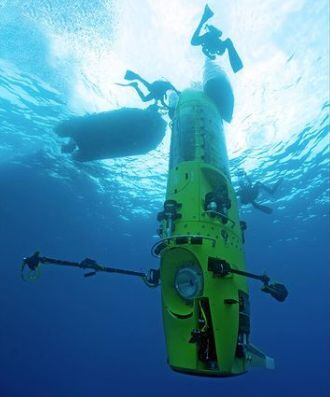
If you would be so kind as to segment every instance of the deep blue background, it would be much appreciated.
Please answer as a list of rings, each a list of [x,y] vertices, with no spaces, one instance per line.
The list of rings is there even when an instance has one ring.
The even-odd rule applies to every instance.
[[[133,222],[118,221],[111,202],[100,204],[98,195],[87,182],[77,180],[76,185],[66,185],[60,180],[49,177],[39,168],[16,165],[0,167],[0,206],[1,228],[0,254],[2,271],[0,281],[0,395],[4,397],[29,396],[41,397],[108,395],[117,396],[152,395],[185,395],[198,396],[212,393],[229,396],[288,396],[292,397],[327,396],[329,389],[329,281],[328,216],[322,212],[312,219],[294,223],[279,222],[272,225],[272,216],[252,212],[245,215],[249,226],[246,245],[249,270],[260,271],[265,269],[288,286],[290,293],[288,300],[281,304],[260,293],[258,284],[251,282],[252,320],[252,342],[276,359],[276,371],[253,369],[244,376],[228,379],[206,379],[173,373],[167,365],[160,309],[160,289],[146,289],[141,280],[113,275],[98,275],[91,279],[83,279],[81,271],[72,269],[44,268],[41,279],[34,283],[25,283],[20,279],[19,266],[22,257],[39,248],[45,255],[75,260],[90,256],[106,264],[144,269],[158,264],[149,254],[156,225],[155,216],[145,217]],[[285,211],[287,215],[299,206],[303,210],[307,203],[302,200],[288,205]],[[280,242],[279,237],[288,238],[293,232],[296,239]],[[123,230],[133,237],[123,236]]]

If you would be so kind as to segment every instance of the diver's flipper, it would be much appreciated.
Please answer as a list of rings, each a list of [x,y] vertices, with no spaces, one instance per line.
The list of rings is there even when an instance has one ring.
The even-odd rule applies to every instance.
[[[125,75],[124,78],[126,80],[130,80],[128,81],[140,79],[140,76],[136,73],[130,70],[127,70]]]
[[[272,194],[274,194],[282,183],[283,182],[283,178],[280,178],[271,189],[272,190]]]
[[[249,357],[250,355],[249,365],[252,367],[260,367],[273,370],[274,368],[275,370],[275,363],[273,358],[267,356],[261,351],[254,346],[250,344],[246,346],[247,354]]]
[[[203,14],[201,21],[201,24],[203,24],[208,20],[214,15],[214,13],[206,3]]]
[[[130,83],[115,83],[116,85],[124,87],[134,87],[134,88],[138,87],[138,83],[136,82],[132,82]]]
[[[254,201],[252,203],[253,207],[267,214],[271,214],[273,210],[272,209],[272,208],[259,204]]]
[[[229,59],[233,72],[235,73],[242,69],[243,68],[243,64],[241,59],[238,54],[231,40],[229,38],[227,41],[227,47]]]
[[[281,178],[271,187],[269,187],[264,184],[260,182],[257,182],[259,186],[260,189],[262,189],[268,193],[268,194],[273,195],[277,190],[281,184],[283,180],[283,178]]]

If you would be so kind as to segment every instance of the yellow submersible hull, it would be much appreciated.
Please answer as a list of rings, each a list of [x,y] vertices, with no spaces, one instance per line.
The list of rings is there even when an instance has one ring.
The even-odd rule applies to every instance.
[[[154,248],[154,253],[161,258],[160,275],[162,294],[162,309],[169,365],[175,370],[197,375],[222,376],[238,375],[246,372],[250,365],[272,366],[272,360],[249,344],[250,323],[249,310],[249,294],[246,278],[236,274],[226,273],[225,268],[230,268],[245,271],[245,264],[243,246],[243,223],[240,222],[236,197],[229,175],[227,154],[222,121],[218,110],[210,98],[201,91],[187,90],[181,94],[173,119],[168,182],[164,210],[158,214],[161,240]]]
[[[173,370],[194,375],[223,377],[243,374],[252,366],[273,367],[273,360],[267,357],[250,343],[250,316],[247,277],[263,282],[262,291],[270,295],[279,302],[283,302],[289,294],[286,287],[279,283],[272,283],[267,274],[259,275],[246,272],[243,248],[245,223],[240,221],[235,193],[230,179],[222,119],[230,121],[233,108],[233,97],[230,85],[224,74],[219,73],[208,76],[205,92],[190,90],[182,91],[177,106],[172,108],[172,132],[167,192],[163,210],[158,215],[160,240],[153,248],[153,253],[160,258],[160,269],[151,269],[147,272],[106,266],[90,258],[77,262],[41,256],[38,251],[22,260],[21,275],[24,281],[34,280],[40,276],[40,265],[51,265],[84,269],[86,278],[100,273],[117,274],[139,277],[150,287],[161,286],[163,319],[169,365]]]

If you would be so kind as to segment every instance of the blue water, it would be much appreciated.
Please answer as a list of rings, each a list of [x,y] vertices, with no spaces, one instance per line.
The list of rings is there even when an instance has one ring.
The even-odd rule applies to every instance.
[[[251,281],[252,323],[252,342],[276,359],[276,371],[253,369],[243,377],[226,379],[207,379],[185,376],[171,372],[167,365],[160,309],[160,289],[146,289],[141,280],[108,275],[85,279],[79,271],[71,269],[43,268],[41,279],[34,283],[25,283],[20,279],[19,266],[22,257],[38,249],[45,255],[75,260],[91,257],[109,265],[144,270],[159,264],[149,253],[156,240],[156,213],[161,207],[165,193],[170,131],[159,147],[145,156],[82,164],[76,163],[60,154],[58,138],[53,134],[54,126],[66,117],[126,106],[141,106],[135,94],[115,85],[129,67],[151,80],[164,75],[180,90],[200,83],[203,63],[200,49],[190,47],[189,40],[205,3],[199,0],[98,0],[90,1],[34,0],[0,0],[0,254],[1,266],[0,293],[0,397],[10,397],[182,395],[261,396],[329,396],[329,98],[328,1],[288,0],[225,0],[208,2],[216,14],[214,21],[234,40],[245,66],[237,75],[231,74],[225,58],[221,64],[229,73],[236,95],[236,106],[233,122],[225,127],[232,173],[241,166],[255,179],[272,185],[281,177],[285,180],[275,198],[263,197],[263,202],[275,209],[270,217],[244,206],[240,216],[248,222],[246,249],[248,268],[252,271],[269,273],[287,284],[290,294],[287,302],[280,304],[259,292],[259,286]]]

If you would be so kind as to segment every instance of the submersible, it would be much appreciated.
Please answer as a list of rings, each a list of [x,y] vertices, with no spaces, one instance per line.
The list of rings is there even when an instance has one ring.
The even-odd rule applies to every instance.
[[[181,94],[172,116],[172,131],[166,199],[162,210],[158,215],[160,240],[152,248],[153,254],[160,258],[160,269],[152,269],[146,273],[103,266],[88,258],[80,262],[70,262],[40,256],[38,252],[23,261],[22,274],[25,279],[37,276],[41,264],[52,264],[92,270],[85,276],[91,276],[99,272],[117,273],[141,277],[149,287],[161,285],[163,323],[167,349],[168,363],[173,370],[195,375],[220,377],[238,375],[246,372],[250,366],[273,367],[273,361],[250,343],[250,314],[249,293],[246,278],[250,277],[263,282],[263,291],[270,294],[279,301],[285,300],[288,290],[281,284],[271,284],[268,276],[246,273],[243,247],[246,224],[240,221],[236,196],[230,178],[226,146],[223,128],[223,118],[230,120],[233,106],[233,95],[226,76],[222,72],[210,77],[204,86],[204,90],[185,90]],[[221,95],[215,95],[217,85],[223,89]]]
[[[161,257],[160,274],[162,293],[162,309],[169,364],[174,370],[203,375],[223,376],[236,375],[245,372],[249,365],[261,364],[267,367],[272,366],[272,361],[249,344],[250,327],[249,296],[246,278],[231,271],[245,271],[243,244],[244,223],[240,223],[236,197],[230,178],[222,119],[215,103],[208,95],[201,91],[186,90],[181,94],[173,120],[168,181],[164,211],[159,214],[161,240],[156,246],[154,251]]]

